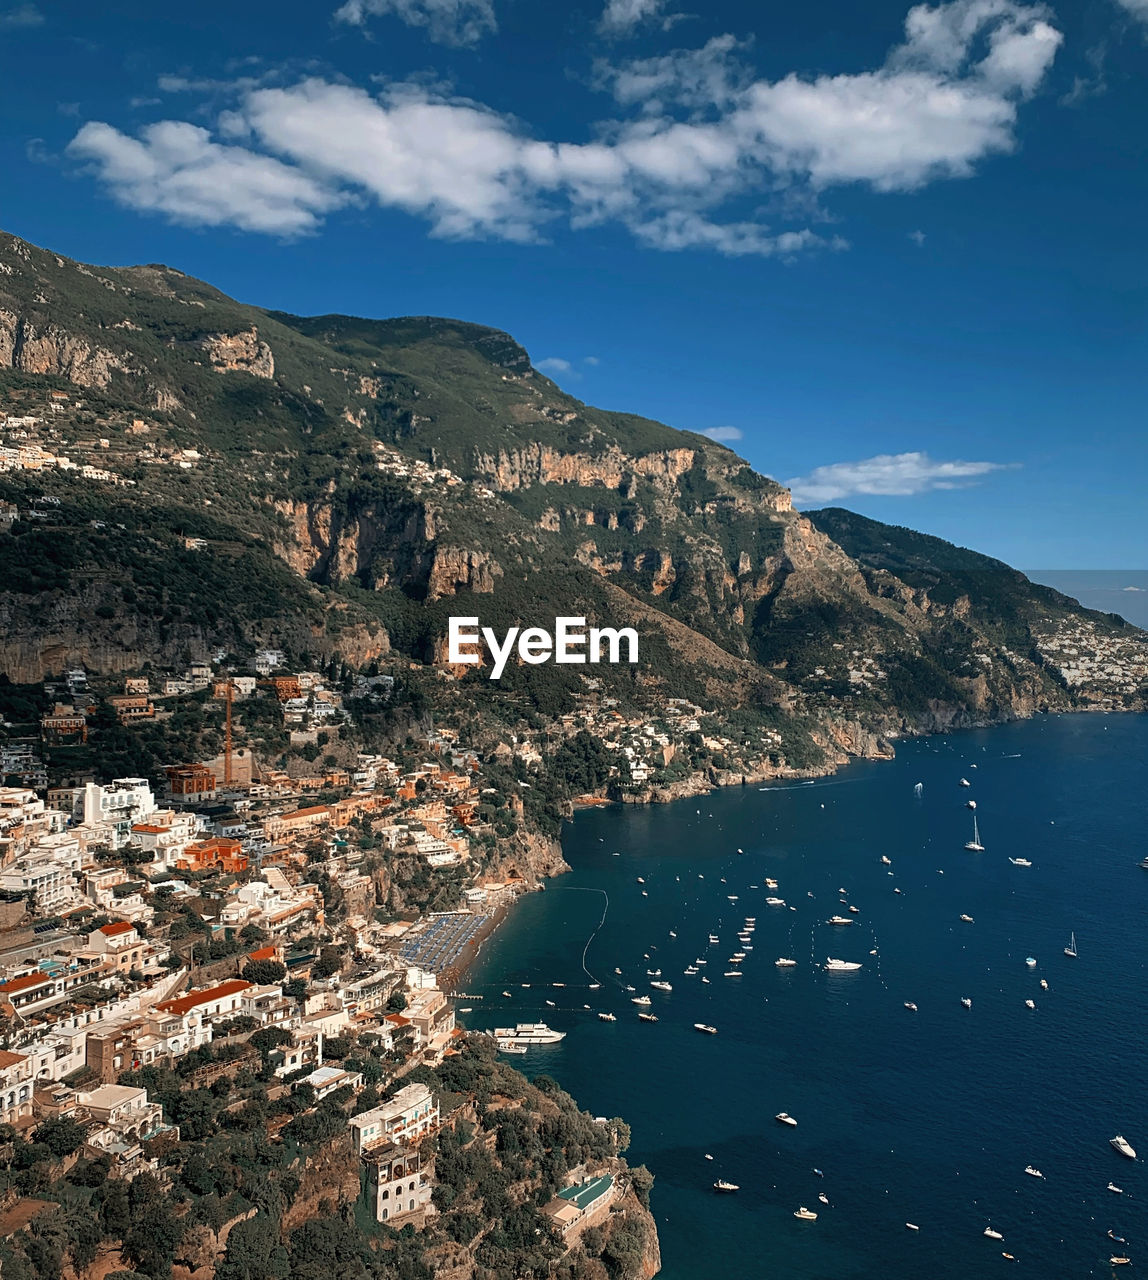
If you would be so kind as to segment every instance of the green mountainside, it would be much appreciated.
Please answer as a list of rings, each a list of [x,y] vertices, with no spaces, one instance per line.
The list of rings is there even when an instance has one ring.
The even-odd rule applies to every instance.
[[[1081,705],[1143,705],[1144,634],[1030,581],[1003,563],[839,510],[794,513],[786,490],[718,443],[634,415],[606,412],[577,401],[532,367],[528,353],[505,332],[445,318],[298,317],[242,304],[169,267],[90,268],[0,233],[0,433],[9,458],[0,474],[0,507],[15,517],[0,535],[0,670],[15,682],[34,682],[77,664],[99,673],[166,668],[224,649],[243,662],[259,647],[283,647],[294,661],[441,663],[450,614],[479,614],[485,626],[546,625],[559,613],[640,629],[643,659],[637,668],[598,666],[593,675],[623,708],[656,708],[673,696],[782,733],[790,762],[814,765],[817,751],[872,751],[873,736],[950,727]],[[588,687],[576,668],[512,666],[497,686],[472,670],[455,690],[487,715],[560,714]],[[1114,660],[1081,677],[1065,675],[1067,637],[1085,635]],[[15,455],[34,449],[68,459],[71,469],[29,467]]]

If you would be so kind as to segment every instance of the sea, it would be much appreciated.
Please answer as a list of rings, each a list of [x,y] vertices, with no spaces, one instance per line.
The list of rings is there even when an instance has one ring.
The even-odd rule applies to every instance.
[[[579,811],[562,840],[572,871],[521,901],[464,978],[459,1022],[474,1029],[544,1020],[566,1038],[509,1060],[529,1075],[550,1074],[594,1115],[625,1118],[633,1133],[627,1160],[650,1168],[665,1280],[845,1280],[849,1277],[1110,1276],[1112,1255],[1148,1268],[1148,876],[1137,864],[1147,855],[1148,716],[1079,713],[902,742],[893,762],[858,762],[821,781],[740,787],[660,806]],[[640,1022],[632,998],[646,993],[657,1023]],[[861,963],[857,972],[826,973],[828,956]],[[1120,1133],[1139,1151],[1133,1162],[1109,1146]],[[749,951],[736,936],[748,916],[757,919]],[[983,853],[969,852],[973,800]],[[737,1184],[737,1193],[715,1193],[718,1178]],[[801,1205],[817,1212],[816,1222],[793,1217]],[[650,989],[656,969],[672,992]],[[837,913],[855,920],[849,927],[825,923]]]

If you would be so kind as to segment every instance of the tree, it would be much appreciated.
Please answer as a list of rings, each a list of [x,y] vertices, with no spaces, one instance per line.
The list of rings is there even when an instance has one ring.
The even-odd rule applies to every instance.
[[[287,967],[277,960],[259,960],[248,962],[242,973],[244,979],[257,985],[267,985],[280,982],[287,974]]]
[[[402,1013],[407,1007],[408,1002],[405,992],[400,989],[392,993],[388,999],[386,1007],[388,1012],[393,1012]]]
[[[71,1116],[61,1116],[45,1121],[32,1133],[33,1142],[45,1144],[57,1159],[71,1154],[82,1146],[85,1139],[84,1128]]]
[[[280,1241],[278,1227],[275,1221],[264,1212],[259,1212],[253,1218],[237,1223],[229,1234],[225,1256],[216,1271],[216,1280],[280,1280],[288,1274],[290,1267],[287,1252]]]

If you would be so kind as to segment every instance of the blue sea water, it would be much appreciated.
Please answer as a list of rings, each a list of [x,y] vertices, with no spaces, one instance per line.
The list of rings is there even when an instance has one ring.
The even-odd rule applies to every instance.
[[[1147,854],[1148,717],[1076,714],[903,743],[894,762],[858,764],[817,783],[743,788],[664,806],[580,812],[563,839],[572,872],[519,904],[464,982],[484,999],[459,1021],[475,1028],[541,1019],[568,1033],[561,1043],[512,1060],[529,1074],[552,1074],[593,1114],[624,1117],[632,1126],[631,1162],[649,1165],[666,1280],[976,1277],[1010,1272],[1043,1278],[1108,1275],[1113,1252],[1148,1267],[1148,873],[1136,865]],[[741,979],[722,978],[746,915],[758,921]],[[819,967],[829,955],[864,963],[858,973],[828,974]],[[650,993],[657,1024],[639,1023],[630,994]],[[1118,1156],[1107,1141],[1121,1132],[1140,1150],[1135,1163]],[[844,909],[838,890],[860,910],[851,927],[823,923]],[[985,853],[966,853],[973,798]],[[765,876],[777,878],[786,907],[766,907]],[[708,986],[682,972],[695,958],[707,958]],[[673,992],[652,991],[646,971],[659,968]],[[713,1193],[718,1176],[741,1186],[736,1196]],[[819,1212],[816,1223],[793,1218],[800,1204]],[[795,1129],[774,1121],[782,1109],[799,1120]],[[696,1021],[717,1026],[716,1037],[695,1032]],[[773,964],[783,954],[799,961],[791,970]],[[1026,1163],[1043,1170],[1043,1181],[1024,1175]],[[1074,931],[1079,956],[1062,954]]]

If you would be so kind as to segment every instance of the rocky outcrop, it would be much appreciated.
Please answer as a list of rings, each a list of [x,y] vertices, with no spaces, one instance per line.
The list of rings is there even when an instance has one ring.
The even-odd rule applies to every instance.
[[[253,327],[234,334],[217,333],[206,336],[198,343],[206,353],[213,368],[220,372],[237,371],[268,379],[273,378],[275,368],[273,354],[268,344],[259,338],[257,328]]]
[[[614,445],[600,453],[563,452],[549,445],[533,443],[519,449],[500,452],[496,455],[478,454],[474,461],[475,472],[496,490],[507,492],[539,484],[573,485],[583,487],[603,486],[612,490],[628,491],[638,477],[673,484],[693,466],[697,451],[686,448],[669,449],[631,457]]]
[[[26,373],[52,375],[66,379],[80,386],[107,388],[114,372],[129,372],[128,366],[113,352],[67,332],[50,323],[35,322],[7,310],[0,310],[0,367],[10,367]]]
[[[488,595],[494,590],[496,577],[502,577],[502,570],[498,563],[483,552],[456,547],[440,547],[435,549],[427,582],[428,599],[432,600],[456,594],[462,590]]]

